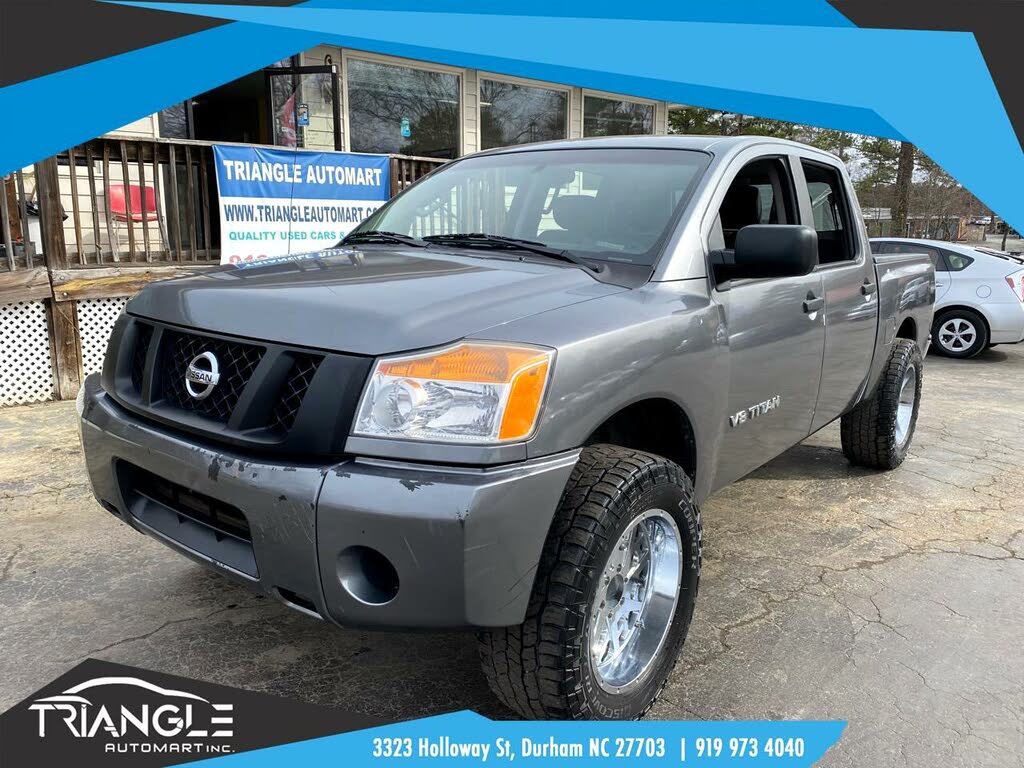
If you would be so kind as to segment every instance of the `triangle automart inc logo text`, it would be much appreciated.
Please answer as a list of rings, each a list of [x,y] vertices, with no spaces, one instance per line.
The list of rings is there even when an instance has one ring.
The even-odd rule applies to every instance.
[[[381,719],[256,692],[95,659],[86,659],[0,715],[0,768],[37,768],[41,766],[66,765],[78,768],[160,768],[385,724]]]
[[[78,739],[101,741],[104,754],[155,754],[200,756],[214,756],[232,752],[231,739],[233,735],[233,704],[216,703],[190,692],[164,688],[138,677],[122,676],[95,677],[72,686],[60,693],[35,699],[27,707],[37,715],[38,738],[45,739],[58,733]]]

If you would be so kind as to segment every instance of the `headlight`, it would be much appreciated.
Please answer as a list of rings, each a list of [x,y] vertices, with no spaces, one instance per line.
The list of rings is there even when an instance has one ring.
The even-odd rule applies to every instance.
[[[355,435],[453,443],[492,444],[525,439],[534,431],[555,351],[533,346],[467,342],[436,352],[378,360],[362,397],[354,430]]]

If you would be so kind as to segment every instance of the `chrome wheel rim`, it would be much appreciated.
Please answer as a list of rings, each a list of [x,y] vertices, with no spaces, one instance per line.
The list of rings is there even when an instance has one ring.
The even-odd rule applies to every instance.
[[[896,419],[896,442],[900,447],[907,441],[910,431],[916,398],[917,382],[917,371],[915,365],[909,365],[903,375],[898,400]]]
[[[672,622],[678,600],[682,569],[681,538],[677,524],[667,512],[652,508],[634,519],[618,539],[599,576],[599,581],[589,609],[589,624],[587,646],[591,665],[599,685],[610,693],[625,693],[640,684],[658,656]]]
[[[971,321],[957,317],[946,321],[940,326],[938,340],[941,346],[949,352],[958,353],[966,352],[974,343],[977,337],[977,329]]]

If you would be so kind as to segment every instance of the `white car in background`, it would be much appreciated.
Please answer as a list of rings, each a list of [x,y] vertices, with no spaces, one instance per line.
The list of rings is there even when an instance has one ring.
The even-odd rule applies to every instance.
[[[1024,340],[1024,258],[981,246],[973,246],[934,240],[901,238],[871,238],[872,253],[881,254],[924,253],[931,257],[936,270],[936,294],[931,348],[939,354],[962,359],[973,357],[988,347],[998,344],[1018,343]]]

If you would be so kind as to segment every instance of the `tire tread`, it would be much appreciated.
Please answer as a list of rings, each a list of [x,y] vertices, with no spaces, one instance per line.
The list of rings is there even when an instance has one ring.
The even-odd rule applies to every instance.
[[[918,377],[917,386],[920,393],[923,373],[919,348],[912,340],[897,339],[873,396],[859,404],[841,418],[841,443],[844,456],[855,465],[884,470],[893,469],[904,460],[912,435],[901,448],[896,441],[896,413],[904,372],[909,364],[916,364]]]

